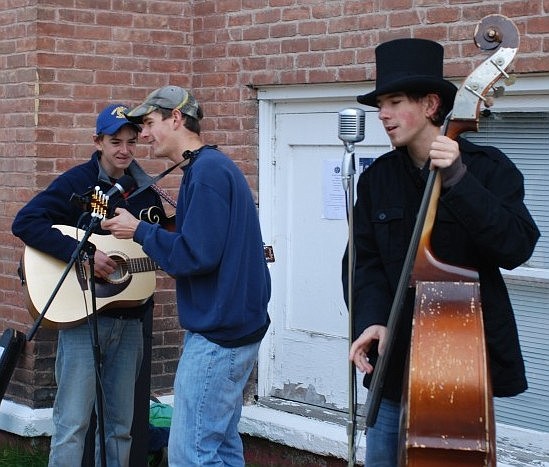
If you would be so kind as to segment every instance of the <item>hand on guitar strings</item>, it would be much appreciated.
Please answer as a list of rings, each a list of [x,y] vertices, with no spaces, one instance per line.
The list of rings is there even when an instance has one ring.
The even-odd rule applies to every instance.
[[[122,239],[133,239],[134,234],[140,221],[125,209],[123,208],[115,208],[114,216],[108,219],[103,219],[101,222],[101,228],[110,231],[115,238]]]
[[[94,253],[94,277],[101,279],[106,279],[115,271],[117,267],[117,263],[109,256],[104,252],[98,249],[96,249]],[[86,278],[90,278],[90,266],[89,261],[82,261],[82,265],[84,269]]]
[[[112,258],[102,251],[96,249],[94,256],[94,276],[100,278],[105,279],[116,270],[117,264]]]
[[[385,341],[387,333],[387,329],[385,326],[377,325],[372,325],[365,329],[362,333],[352,344],[349,353],[349,358],[361,372],[371,374],[374,369],[367,356],[368,351],[369,351],[376,340],[378,343],[378,351],[381,356],[385,348]]]

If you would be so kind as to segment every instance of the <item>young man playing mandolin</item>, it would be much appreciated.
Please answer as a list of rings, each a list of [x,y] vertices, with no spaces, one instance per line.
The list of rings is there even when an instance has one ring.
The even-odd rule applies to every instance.
[[[134,156],[140,127],[128,121],[123,113],[128,109],[119,103],[108,106],[98,115],[93,139],[95,150],[90,160],[63,173],[19,211],[13,223],[12,232],[26,244],[68,264],[79,242],[76,227],[86,230],[92,218],[82,205],[70,202],[74,195],[82,195],[98,186],[106,194],[123,175],[130,175],[133,179],[131,190],[150,183],[151,179],[134,160]],[[128,308],[114,308],[100,311],[97,317],[98,343],[101,353],[101,382],[103,390],[105,449],[106,465],[110,467],[128,467],[132,440],[131,432],[134,410],[134,388],[141,366],[143,354],[143,316],[152,310],[153,297],[143,297],[144,304]],[[96,400],[96,378],[94,364],[93,330],[91,321],[84,318],[92,311],[92,303],[76,303],[67,303],[66,307],[82,307],[74,310],[76,324],[59,330],[55,374],[58,387],[53,409],[53,432],[49,462],[49,467],[71,467],[81,465],[86,435]],[[115,195],[109,201],[110,206],[120,205],[137,215],[142,210],[154,206],[163,207],[160,198],[150,187],[131,198]],[[117,269],[117,263],[98,247],[94,255],[94,271],[97,282],[106,278]],[[53,225],[69,226],[68,232],[75,231],[75,236],[65,235]],[[99,440],[96,440],[96,466],[102,465]],[[97,225],[93,234],[108,234]],[[64,302],[63,296],[56,296],[56,301]],[[45,295],[54,291],[44,290]]]
[[[421,39],[396,39],[376,47],[376,90],[357,98],[359,103],[378,108],[378,115],[395,149],[380,157],[359,176],[354,214],[355,267],[354,300],[354,335],[349,357],[360,371],[366,373],[363,384],[369,388],[378,353],[383,354],[387,343],[387,325],[430,168],[438,168],[442,182],[442,189],[431,239],[432,249],[442,261],[478,271],[479,275],[485,331],[494,396],[513,396],[526,390],[527,384],[513,311],[499,268],[512,269],[524,263],[532,253],[540,233],[523,202],[524,191],[522,175],[511,161],[496,148],[477,146],[459,137],[455,140],[440,134],[445,117],[452,108],[456,92],[455,86],[442,78],[443,48],[437,43]],[[368,467],[395,467],[398,463],[399,417],[406,363],[410,344],[415,293],[413,288],[407,289],[403,304],[403,315],[395,332],[393,349],[388,358],[388,368],[376,422],[367,432],[366,463]],[[343,259],[343,291],[347,292],[347,269],[348,251]]]
[[[177,86],[165,86],[152,92],[143,103],[126,114],[130,120],[143,124],[142,137],[151,144],[155,157],[166,157],[182,166],[184,173],[179,192],[176,214],[175,232],[138,220],[125,209],[116,209],[116,216],[103,222],[103,226],[119,238],[132,238],[143,246],[144,251],[168,273],[176,279],[177,304],[180,324],[185,330],[183,348],[174,383],[174,407],[168,449],[170,467],[186,467],[198,465],[217,465],[244,466],[243,448],[238,429],[243,400],[243,390],[257,358],[259,346],[270,324],[267,309],[271,288],[256,206],[246,179],[235,163],[216,147],[204,144],[200,132],[202,109],[189,91]]]

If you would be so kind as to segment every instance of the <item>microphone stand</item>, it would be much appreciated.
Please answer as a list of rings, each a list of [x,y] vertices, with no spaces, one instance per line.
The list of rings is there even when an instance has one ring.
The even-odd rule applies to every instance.
[[[66,266],[62,275],[55,288],[33,326],[27,335],[27,341],[30,341],[34,336],[44,317],[64,282],[67,276],[77,261],[82,262],[82,253],[86,254],[88,258],[90,269],[90,281],[92,301],[93,345],[93,349],[96,378],[96,389],[97,421],[99,436],[101,467],[106,467],[106,452],[104,426],[103,393],[100,378],[100,353],[97,323],[97,316],[94,273],[94,259],[96,247],[88,240],[94,229],[100,221],[102,217],[92,214],[92,219],[82,238],[73,252],[69,261]],[[82,291],[86,286],[85,281],[81,281]]]
[[[90,270],[90,291],[92,300],[92,312],[91,317],[93,329],[93,344],[94,365],[96,378],[96,388],[97,424],[99,435],[101,466],[106,467],[106,442],[104,428],[103,391],[101,381],[101,355],[97,319],[96,296],[95,278],[94,274],[95,254],[96,247],[87,241],[87,245],[92,245],[88,253],[88,259]]]
[[[343,187],[347,194],[348,240],[348,280],[347,284],[348,288],[347,292],[348,296],[348,340],[349,352],[351,346],[354,333],[353,318],[353,295],[354,273],[354,236],[353,231],[354,217],[353,213],[354,201],[354,176],[355,172],[354,152],[355,148],[353,143],[345,142],[345,151],[342,164],[342,179]],[[355,445],[356,423],[355,409],[356,393],[356,375],[354,363],[349,359],[348,370],[349,397],[348,402],[349,407],[347,428],[348,444],[348,466],[351,467],[355,465],[356,451]]]

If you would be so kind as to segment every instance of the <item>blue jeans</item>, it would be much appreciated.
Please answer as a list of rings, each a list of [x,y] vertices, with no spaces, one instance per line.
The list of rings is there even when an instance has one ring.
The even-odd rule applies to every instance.
[[[400,404],[386,399],[382,399],[376,421],[373,427],[368,428],[366,435],[366,452],[365,467],[398,467],[398,461],[399,422],[400,412]]]
[[[243,446],[238,430],[243,400],[243,390],[256,361],[260,342],[235,348],[225,348],[209,341],[199,334],[186,331],[182,355],[179,362],[174,385],[174,404],[168,448],[169,463],[170,467],[211,466],[227,466],[240,467],[244,466]]]
[[[96,382],[92,342],[91,338],[94,329],[85,322],[79,326],[59,331],[55,372],[58,388],[53,409],[53,431],[49,461],[49,467],[72,467],[81,465],[86,435],[96,398]],[[136,319],[124,320],[99,316],[98,321],[99,343],[102,357],[101,376],[104,395],[104,423],[106,443],[106,458],[108,467],[128,467],[131,445],[131,431],[134,407],[134,388],[143,357],[143,339],[142,322]],[[96,465],[100,466],[99,440],[96,439]]]

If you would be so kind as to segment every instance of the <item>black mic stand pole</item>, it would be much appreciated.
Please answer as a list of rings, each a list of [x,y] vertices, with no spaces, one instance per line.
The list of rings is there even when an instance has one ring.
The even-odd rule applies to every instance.
[[[99,337],[97,319],[96,292],[94,271],[95,259],[95,246],[87,241],[87,245],[91,245],[87,252],[90,271],[90,291],[92,300],[92,311],[91,318],[93,329],[93,347],[94,363],[96,379],[96,406],[97,424],[99,435],[101,466],[106,467],[106,444],[104,428],[103,390],[101,382],[101,351],[99,341]]]
[[[100,354],[97,323],[95,286],[94,273],[94,263],[95,245],[87,241],[102,218],[93,214],[91,221],[82,238],[73,252],[71,258],[55,288],[39,316],[35,321],[33,326],[27,335],[27,341],[30,341],[34,336],[51,304],[55,298],[68,274],[77,261],[79,261],[78,267],[82,270],[80,262],[82,259],[81,253],[85,252],[88,257],[90,268],[90,280],[92,300],[92,320],[94,328],[94,360],[96,375],[96,388],[97,414],[101,460],[101,467],[106,467],[106,456],[104,426],[103,407],[103,397],[102,388],[100,380]],[[84,291],[85,283],[81,281],[81,285]]]
[[[343,187],[347,194],[347,205],[346,205],[348,221],[348,280],[347,284],[348,288],[348,336],[349,351],[351,346],[354,333],[353,318],[353,296],[354,274],[354,240],[353,229],[354,217],[353,213],[354,201],[354,183],[355,165],[354,144],[345,142],[345,151],[342,166],[342,179]],[[355,466],[356,451],[355,446],[356,420],[355,412],[356,390],[356,378],[355,367],[353,361],[349,360],[348,367],[349,397],[348,402],[349,408],[347,429],[348,441],[348,467]]]

